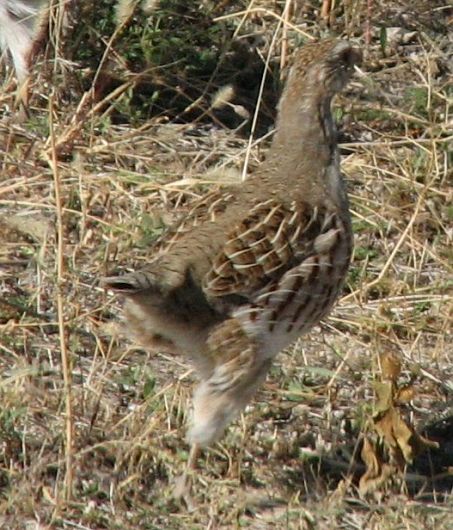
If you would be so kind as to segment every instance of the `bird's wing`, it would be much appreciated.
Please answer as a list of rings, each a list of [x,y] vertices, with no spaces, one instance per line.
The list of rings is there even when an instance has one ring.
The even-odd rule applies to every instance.
[[[195,252],[193,241],[183,241],[187,235],[193,233],[196,228],[206,223],[215,221],[235,199],[234,193],[216,190],[197,201],[181,221],[169,226],[153,244],[149,251],[150,255],[150,261],[143,269],[130,273],[117,276],[102,278],[101,283],[103,287],[111,289],[126,296],[145,292],[163,295],[167,294],[184,285],[187,280],[187,263],[191,251]],[[174,254],[179,254],[181,259],[174,259]],[[201,286],[196,286],[199,290]]]
[[[234,188],[231,192],[219,189],[211,192],[194,203],[194,204],[187,214],[178,222],[166,228],[162,235],[155,241],[151,250],[156,255],[168,252],[183,236],[192,231],[198,226],[209,221],[215,221],[217,217],[225,211],[228,206],[234,202],[235,198]]]
[[[293,201],[284,205],[273,198],[255,205],[247,215],[240,220],[229,234],[223,248],[214,258],[212,267],[203,280],[203,290],[209,300],[231,295],[238,295],[248,298],[286,272],[296,266],[313,253],[328,247],[337,234],[336,215],[329,213],[323,208],[317,208],[301,201]]]

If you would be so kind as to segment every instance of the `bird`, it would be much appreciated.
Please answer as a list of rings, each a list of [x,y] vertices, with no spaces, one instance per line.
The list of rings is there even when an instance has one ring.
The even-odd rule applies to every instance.
[[[332,116],[331,105],[333,97],[343,89],[362,60],[361,50],[345,39],[330,38],[305,44],[295,51],[291,67],[279,102],[275,130],[267,156],[258,169],[241,183],[212,191],[197,201],[181,221],[168,229],[150,251],[150,259],[141,270],[102,279],[103,286],[124,297],[127,326],[132,337],[144,347],[155,350],[163,349],[189,358],[199,380],[194,392],[188,439],[191,446],[187,468],[194,468],[200,449],[219,440],[228,424],[241,413],[265,378],[275,356],[327,316],[340,293],[349,267],[353,245],[353,238],[346,186],[341,172],[336,127]]]

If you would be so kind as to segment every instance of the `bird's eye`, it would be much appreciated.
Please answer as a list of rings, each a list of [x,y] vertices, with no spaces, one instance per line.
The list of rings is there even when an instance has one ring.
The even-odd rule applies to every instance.
[[[356,64],[360,64],[362,61],[362,52],[357,48],[349,47],[340,52],[338,59],[341,64],[348,68],[352,68]]]
[[[353,66],[354,62],[354,55],[352,50],[351,49],[347,49],[343,51],[342,51],[339,57],[340,62],[341,62],[346,66],[348,67]]]

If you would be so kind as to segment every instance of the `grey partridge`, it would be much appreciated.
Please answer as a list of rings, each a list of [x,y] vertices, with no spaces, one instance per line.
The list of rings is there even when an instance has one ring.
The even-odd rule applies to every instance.
[[[102,280],[104,285],[127,298],[125,312],[132,335],[145,347],[169,349],[187,356],[193,363],[200,381],[194,393],[192,421],[188,436],[192,449],[190,461],[192,465],[198,449],[219,439],[228,423],[240,413],[266,375],[274,357],[328,314],[341,289],[349,265],[352,248],[352,234],[347,195],[340,169],[335,127],[331,112],[331,99],[345,86],[361,56],[360,50],[343,40],[330,39],[305,45],[297,51],[279,105],[276,131],[266,159],[258,170],[241,184],[210,193],[197,203],[179,225],[167,232],[155,247],[153,257],[144,270]]]

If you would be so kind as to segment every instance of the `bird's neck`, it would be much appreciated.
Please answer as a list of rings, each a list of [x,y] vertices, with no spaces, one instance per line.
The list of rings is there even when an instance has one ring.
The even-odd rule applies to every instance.
[[[276,156],[280,157],[283,153],[296,161],[302,160],[312,160],[324,165],[333,155],[337,147],[336,136],[336,130],[331,112],[331,100],[326,98],[322,99],[315,94],[309,92],[296,98],[283,97],[269,156]]]
[[[291,98],[292,92],[287,93],[287,97],[282,97],[277,124],[271,147],[266,160],[269,168],[275,167],[287,182],[291,181],[294,187],[313,194],[317,189],[319,196],[326,193],[342,206],[345,199],[342,189],[343,185],[339,165],[339,156],[337,146],[336,129],[331,111],[331,98],[320,98],[314,90],[303,95],[294,93],[295,98]]]

